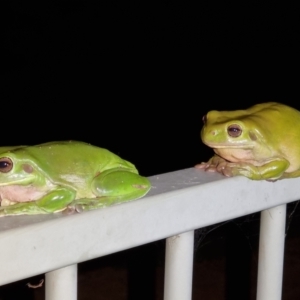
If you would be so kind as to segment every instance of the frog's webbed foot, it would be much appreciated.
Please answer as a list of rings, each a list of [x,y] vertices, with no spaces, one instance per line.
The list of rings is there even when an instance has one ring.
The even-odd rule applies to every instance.
[[[207,162],[202,162],[199,164],[195,165],[195,168],[200,169],[202,169],[207,172],[217,172],[216,167],[217,166],[212,165]]]
[[[238,175],[243,175],[248,177],[249,170],[249,166],[245,167],[245,163],[239,164],[241,163],[231,163],[220,157],[215,155],[208,162],[204,162],[195,166],[195,167],[199,169],[203,169],[207,172],[217,172],[227,177],[230,177]]]
[[[203,162],[194,166],[196,167],[194,168],[206,170],[204,171],[208,172],[217,172],[222,173],[222,170],[224,167],[228,162],[224,159],[216,155],[215,155],[207,162]]]

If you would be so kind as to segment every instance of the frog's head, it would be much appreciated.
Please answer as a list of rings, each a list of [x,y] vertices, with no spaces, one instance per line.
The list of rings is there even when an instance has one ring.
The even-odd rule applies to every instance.
[[[38,176],[34,166],[31,162],[25,159],[21,159],[16,156],[13,152],[7,152],[0,155],[0,186],[15,185],[28,185],[34,182],[40,176]]]
[[[244,113],[244,111],[211,111],[203,117],[203,121],[204,125],[201,132],[201,137],[203,142],[210,147],[216,149],[226,149],[231,148],[252,150],[258,143],[263,143],[263,137],[260,129],[258,126],[259,123],[254,120],[255,116],[250,116]]]

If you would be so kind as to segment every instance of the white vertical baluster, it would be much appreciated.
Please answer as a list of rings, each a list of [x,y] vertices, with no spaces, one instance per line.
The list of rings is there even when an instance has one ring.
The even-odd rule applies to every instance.
[[[75,264],[59,269],[46,273],[45,279],[46,283],[45,287],[46,291],[46,295],[45,300],[77,300],[77,264]]]
[[[192,295],[192,283],[193,269],[194,235],[194,231],[190,231],[185,233],[171,237],[166,240],[166,248],[165,271],[164,299],[165,300],[190,300]]]
[[[261,212],[260,234],[259,247],[259,260],[258,271],[257,294],[257,300],[265,300],[269,299],[276,300],[280,300],[282,296],[282,286],[283,268],[284,252],[285,232],[286,210],[286,205],[281,205]]]

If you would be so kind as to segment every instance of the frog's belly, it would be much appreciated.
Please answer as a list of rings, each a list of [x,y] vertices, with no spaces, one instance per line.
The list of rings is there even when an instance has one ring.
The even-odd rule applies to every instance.
[[[254,165],[257,166],[263,165],[266,161],[265,159],[259,159],[255,157],[254,158],[253,152],[252,150],[240,149],[236,148],[236,149],[231,148],[223,149],[219,148],[221,149],[214,149],[215,153],[217,154],[226,160],[230,162],[238,163],[239,162],[246,162]]]
[[[288,169],[284,171],[288,173],[300,170],[300,161],[296,155],[297,159],[289,161],[286,157],[278,155],[275,153],[257,153],[254,155],[252,150],[238,149],[214,149],[216,154],[217,154],[226,160],[230,162],[237,163],[246,163],[254,165],[259,167],[276,160],[280,161],[284,160],[290,162]]]

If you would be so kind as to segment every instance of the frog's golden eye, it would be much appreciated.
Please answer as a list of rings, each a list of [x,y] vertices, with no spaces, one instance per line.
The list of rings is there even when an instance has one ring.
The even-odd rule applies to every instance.
[[[13,163],[11,159],[6,157],[2,157],[4,158],[0,158],[0,172],[5,173],[9,172],[13,167]]]
[[[234,137],[238,137],[242,134],[242,130],[240,126],[236,124],[234,124],[230,125],[227,129],[227,133],[228,131],[229,136]]]
[[[205,125],[207,121],[207,115],[204,115],[202,118],[203,124]]]

